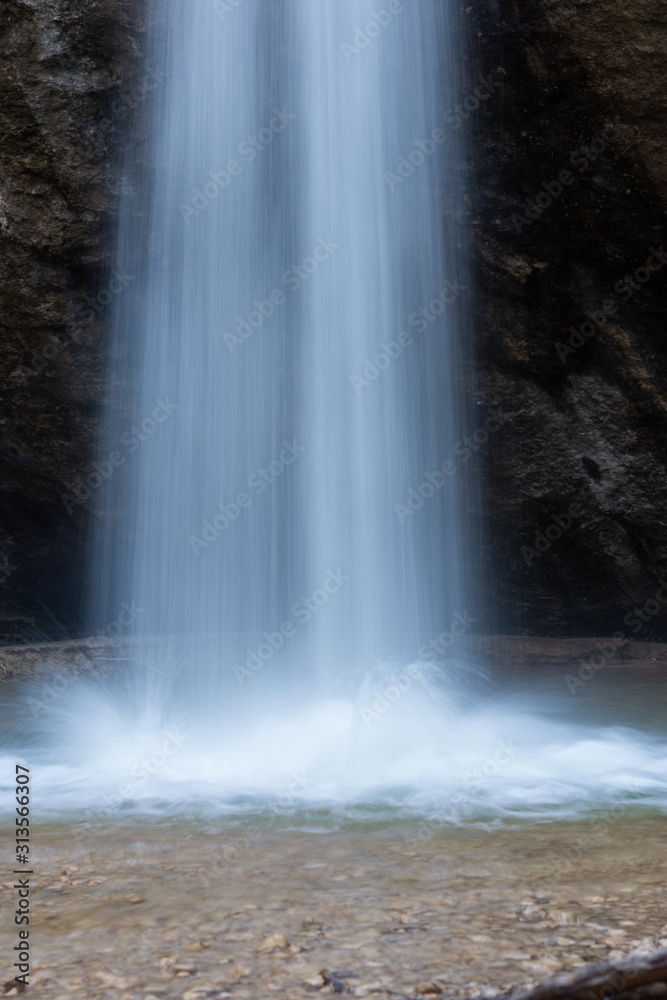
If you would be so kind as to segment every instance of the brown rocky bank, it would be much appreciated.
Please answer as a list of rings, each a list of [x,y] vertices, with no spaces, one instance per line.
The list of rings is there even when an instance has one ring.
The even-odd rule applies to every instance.
[[[509,418],[477,455],[482,474],[477,513],[486,526],[480,564],[494,569],[492,587],[476,601],[479,628],[493,633],[608,634],[620,628],[642,641],[666,638],[667,617],[658,601],[637,634],[622,623],[629,611],[655,596],[667,567],[667,529],[662,501],[667,494],[667,355],[663,335],[667,266],[627,283],[666,239],[667,169],[661,152],[667,132],[667,108],[662,94],[667,47],[667,9],[656,0],[496,0],[459,9],[471,43],[462,94],[468,94],[483,75],[502,81],[491,98],[469,113],[469,210],[465,224],[479,280],[476,358],[468,382],[474,403],[499,410]],[[0,15],[0,83],[4,95],[0,155],[0,323],[2,327],[0,443],[5,467],[0,495],[0,588],[5,599],[0,642],[78,633],[86,532],[98,498],[66,505],[63,499],[92,471],[99,409],[105,390],[108,319],[114,298],[130,279],[114,277],[114,228],[123,160],[141,171],[149,108],[159,80],[147,74],[145,5],[127,0],[50,0],[38,6],[9,0]],[[571,179],[558,193],[559,175],[568,169]],[[581,505],[565,530],[571,503]],[[599,319],[580,333],[590,311]]]
[[[630,670],[635,676],[645,678],[656,672],[661,676],[667,672],[667,644],[642,642],[617,643],[610,637],[559,638],[485,635],[471,637],[459,647],[453,669],[467,663],[476,668],[486,668],[492,676],[529,677],[533,672],[556,671],[562,679],[570,673],[577,688],[577,678],[589,679],[597,672],[613,669]],[[173,663],[173,637],[97,637],[5,646],[0,655],[0,685],[32,681],[49,684],[55,681],[67,685],[77,679],[95,678],[102,680],[114,678],[162,663],[165,676],[171,675],[170,656]],[[187,638],[182,636],[180,648],[187,649]]]

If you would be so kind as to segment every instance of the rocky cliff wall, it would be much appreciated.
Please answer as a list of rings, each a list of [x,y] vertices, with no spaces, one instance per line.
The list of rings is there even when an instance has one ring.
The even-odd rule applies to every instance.
[[[0,501],[0,641],[44,633],[52,635],[78,628],[89,505],[66,499],[90,473],[106,364],[106,329],[109,305],[129,279],[113,273],[114,225],[124,160],[134,152],[125,145],[131,131],[136,159],[141,160],[143,135],[142,114],[158,81],[141,68],[146,34],[141,2],[127,0],[6,0],[0,12],[0,335],[3,343],[0,353],[0,450],[2,454]]]
[[[468,82],[499,70],[503,83],[493,98],[470,110],[469,178],[473,204],[469,225],[479,279],[478,397],[510,417],[484,450],[486,538],[485,555],[495,580],[486,605],[486,619],[499,631],[547,634],[600,634],[618,629],[642,639],[667,637],[667,518],[667,163],[664,152],[667,141],[667,7],[659,0],[499,0],[466,8],[473,63]]]

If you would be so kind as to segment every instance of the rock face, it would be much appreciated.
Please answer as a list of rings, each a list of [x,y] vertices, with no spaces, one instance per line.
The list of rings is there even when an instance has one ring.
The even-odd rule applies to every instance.
[[[658,0],[498,0],[466,9],[474,61],[469,80],[500,71],[503,84],[492,98],[470,111],[471,230],[479,278],[478,398],[510,417],[484,451],[487,532],[484,551],[494,579],[486,620],[491,631],[599,635],[616,629],[638,639],[667,638],[667,593],[659,582],[667,576],[667,224],[667,190],[665,72],[667,68],[667,7]]]
[[[0,486],[0,639],[63,633],[78,628],[86,522],[92,502],[81,503],[75,495],[90,474],[105,370],[105,323],[113,296],[121,294],[129,278],[113,274],[114,226],[123,160],[141,156],[142,136],[141,115],[157,82],[141,68],[145,31],[141,4],[131,0],[46,0],[39,2],[9,0],[0,12],[0,89],[3,93],[0,150],[0,323],[3,345],[0,353],[2,482]],[[137,146],[133,151],[123,146],[130,122]]]
[[[477,507],[484,526],[482,560],[493,581],[475,616],[490,633],[607,634],[620,630],[643,641],[667,636],[660,581],[667,575],[667,350],[664,319],[667,302],[667,168],[663,152],[667,134],[667,104],[663,97],[667,42],[667,7],[659,0],[493,0],[461,9],[472,51],[461,98],[468,129],[470,211],[466,221],[478,275],[477,350],[471,400],[506,417],[477,455],[483,472]],[[144,4],[135,0],[7,0],[0,14],[0,85],[3,95],[0,183],[1,406],[0,591],[6,598],[0,641],[78,632],[86,532],[96,507],[94,449],[105,380],[108,322],[113,303],[132,279],[131,269],[114,274],[114,227],[124,161],[140,171],[151,102],[161,82],[142,62],[147,37]],[[498,82],[488,100],[474,98],[475,85],[483,78]]]

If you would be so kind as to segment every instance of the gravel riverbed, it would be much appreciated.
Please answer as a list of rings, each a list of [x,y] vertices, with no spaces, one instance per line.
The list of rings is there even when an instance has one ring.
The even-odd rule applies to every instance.
[[[345,990],[354,996],[381,996],[383,988],[413,995],[485,997],[513,984],[524,985],[594,961],[667,946],[667,835],[662,817],[605,814],[586,822],[506,825],[495,829],[461,829],[405,820],[315,828],[309,823],[278,829],[260,814],[226,821],[150,822],[95,827],[79,822],[42,824],[35,828],[32,859],[31,982],[45,1000],[79,997],[125,1000],[280,997],[290,1000]],[[0,953],[7,990],[13,977],[10,955],[18,937],[13,921],[12,877],[7,871],[0,917]]]

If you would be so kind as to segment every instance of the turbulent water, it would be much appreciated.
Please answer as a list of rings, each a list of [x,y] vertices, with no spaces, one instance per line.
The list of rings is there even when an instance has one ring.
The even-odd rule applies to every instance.
[[[235,815],[254,810],[324,827],[345,818],[380,819],[420,812],[438,822],[471,823],[580,817],[600,812],[620,819],[630,807],[667,811],[667,742],[664,685],[602,675],[575,699],[566,689],[560,672],[538,686],[500,687],[479,676],[462,680],[425,667],[419,676],[383,668],[332,699],[308,696],[273,713],[260,704],[255,714],[229,702],[219,708],[217,732],[205,726],[196,708],[173,706],[169,717],[122,691],[74,683],[45,709],[41,685],[9,711],[21,732],[15,751],[32,767],[38,813],[66,810],[101,824],[140,815]],[[9,773],[13,757],[3,760],[3,773]],[[25,747],[31,730],[35,741]]]
[[[12,713],[27,735],[13,744],[33,764],[43,806],[93,809],[107,818],[133,806],[164,809],[304,807],[418,809],[448,820],[566,814],[624,800],[667,806],[667,750],[663,734],[543,713],[536,701],[501,696],[470,668],[438,660],[454,654],[476,621],[466,604],[466,569],[474,550],[465,494],[468,478],[460,346],[469,337],[473,295],[457,246],[459,132],[454,85],[458,46],[449,5],[438,0],[186,0],[155,1],[151,64],[156,85],[149,183],[128,177],[119,230],[118,264],[134,277],[116,304],[116,337],[102,469],[106,469],[108,517],[93,570],[93,618],[102,632],[173,638],[146,645],[141,669],[110,690],[104,684],[74,684],[51,699],[37,689]]]

